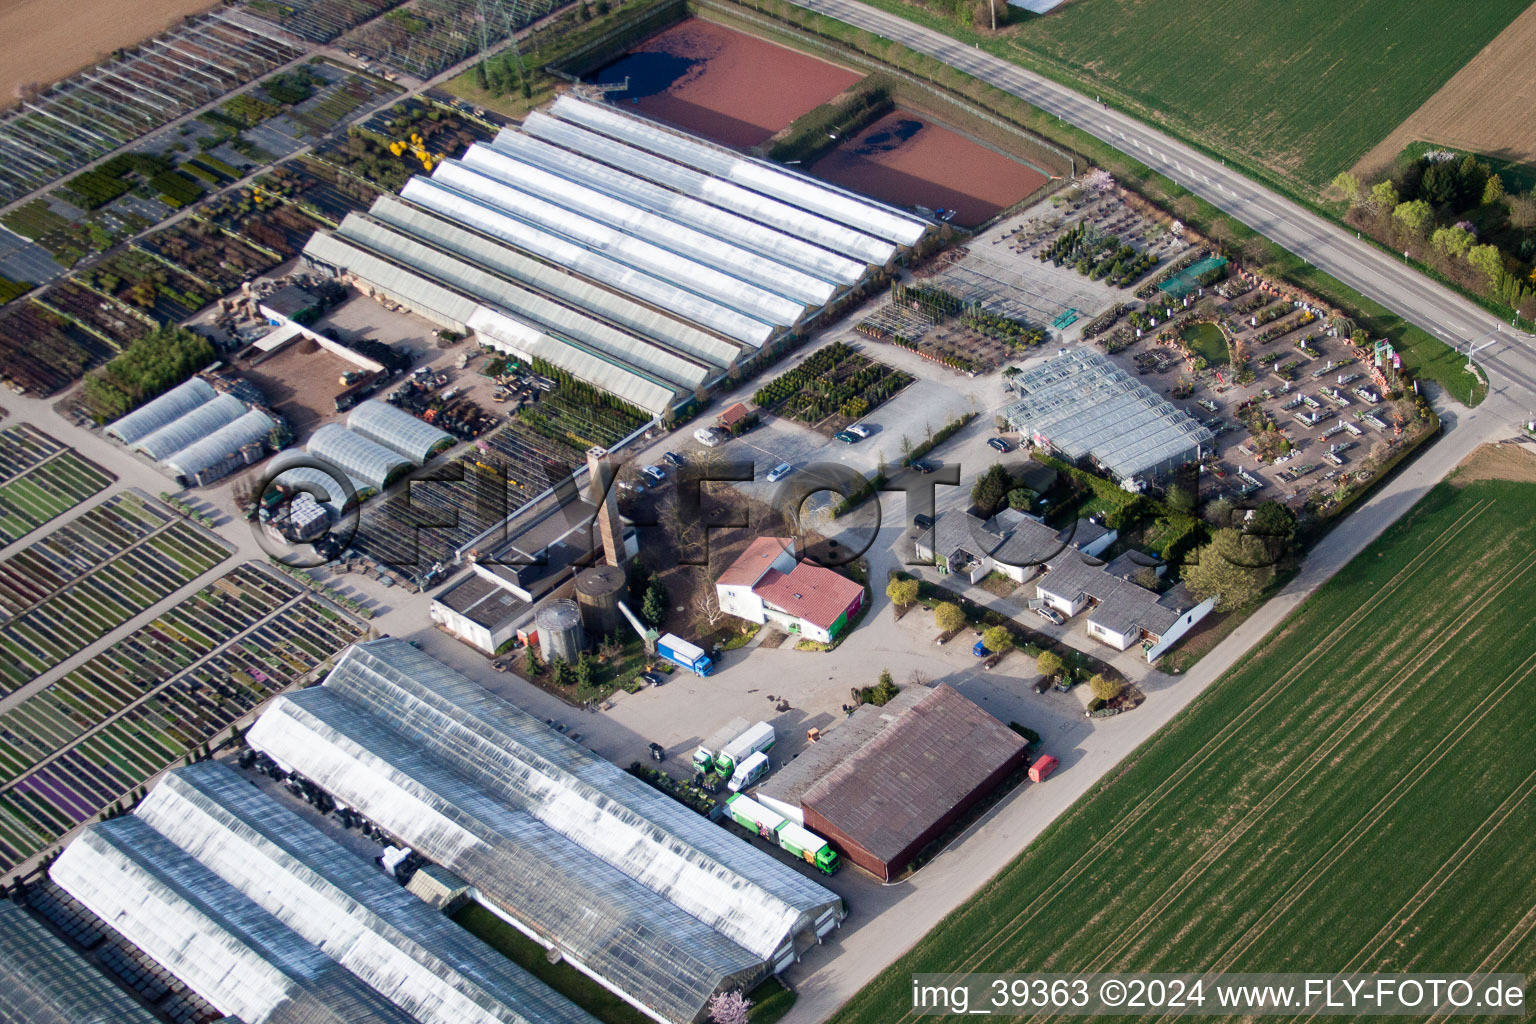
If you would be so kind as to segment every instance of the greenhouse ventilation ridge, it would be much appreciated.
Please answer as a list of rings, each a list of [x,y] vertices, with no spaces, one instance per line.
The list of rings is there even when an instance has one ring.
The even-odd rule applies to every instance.
[[[549,115],[532,113],[522,129],[504,129],[492,144],[480,143],[405,183],[397,196],[380,196],[366,213],[353,212],[336,229],[313,235],[302,254],[310,267],[348,280],[367,292],[520,359],[540,359],[655,416],[661,416],[765,346],[802,329],[830,305],[856,294],[899,255],[938,233],[938,225],[789,170],[747,159],[607,106],[562,97]]]
[[[253,727],[248,740],[287,769],[294,770],[473,886],[478,900],[656,1019],[680,1024],[697,1019],[711,995],[728,988],[748,988],[767,974],[785,968],[841,921],[841,902],[834,894],[679,804],[401,640],[387,638],[353,646],[321,686],[279,697]],[[665,974],[647,965],[668,964]]]
[[[1074,349],[1013,378],[1013,387],[1021,396],[1004,413],[1012,429],[1072,461],[1089,456],[1127,489],[1140,489],[1138,484],[1167,474],[1181,465],[1198,460],[1215,437],[1210,430],[1141,383],[1102,354]]]

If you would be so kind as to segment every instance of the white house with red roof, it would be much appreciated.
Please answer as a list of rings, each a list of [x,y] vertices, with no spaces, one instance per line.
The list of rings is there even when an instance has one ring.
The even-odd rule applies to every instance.
[[[722,611],[758,624],[771,623],[792,634],[824,643],[833,642],[862,607],[865,597],[864,586],[832,570],[797,560],[791,538],[765,537],[754,541],[719,577],[715,586]]]

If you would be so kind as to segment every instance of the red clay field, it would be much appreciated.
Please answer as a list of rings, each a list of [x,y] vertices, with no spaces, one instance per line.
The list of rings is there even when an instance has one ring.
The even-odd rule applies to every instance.
[[[812,175],[898,206],[923,206],[935,211],[940,208],[955,210],[954,223],[973,227],[1036,191],[1047,179],[1042,173],[942,125],[934,123],[910,111],[898,109],[875,122],[812,166]]]
[[[630,82],[628,91],[609,94],[618,103],[632,104],[638,112],[727,145],[744,149],[759,145],[795,120],[859,81],[862,75],[804,54],[701,19],[688,19],[656,35],[593,76],[600,83]]]
[[[1536,961],[1536,860],[1528,854],[1536,826],[1536,624],[1536,487],[1526,474],[1505,474],[1483,452],[1466,471],[1437,486],[1185,711],[1054,824],[1022,855],[835,1015],[837,1024],[911,1024],[913,973],[1097,971],[1370,972],[1460,971],[1533,973]]]

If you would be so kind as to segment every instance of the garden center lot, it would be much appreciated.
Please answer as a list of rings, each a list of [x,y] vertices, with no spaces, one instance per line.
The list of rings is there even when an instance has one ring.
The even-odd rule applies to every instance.
[[[1536,863],[1521,854],[1536,826],[1536,757],[1523,734],[1536,710],[1531,619],[1536,610],[1536,528],[1528,514],[1536,486],[1485,478],[1486,449],[1459,482],[1438,485],[1180,718],[1139,750],[1125,771],[1057,821],[976,900],[943,923],[834,1018],[840,1022],[903,1022],[913,972],[1048,970],[1529,970],[1536,961],[1536,930],[1525,899],[1536,883]]]

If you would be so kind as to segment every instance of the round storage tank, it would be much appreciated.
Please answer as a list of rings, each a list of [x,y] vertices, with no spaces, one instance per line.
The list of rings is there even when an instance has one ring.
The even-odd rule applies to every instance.
[[[585,641],[580,611],[576,602],[566,599],[559,599],[547,603],[536,612],[535,620],[539,639],[541,655],[546,662],[559,658],[568,662],[575,662],[585,645]]]
[[[575,590],[583,625],[589,635],[605,637],[624,629],[619,604],[627,589],[627,576],[623,569],[615,566],[603,565],[585,569],[576,577]]]

